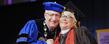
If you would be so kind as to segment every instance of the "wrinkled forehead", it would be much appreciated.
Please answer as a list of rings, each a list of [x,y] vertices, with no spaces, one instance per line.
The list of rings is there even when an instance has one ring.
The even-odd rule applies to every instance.
[[[45,10],[45,13],[57,14],[61,14],[60,13],[52,10]]]

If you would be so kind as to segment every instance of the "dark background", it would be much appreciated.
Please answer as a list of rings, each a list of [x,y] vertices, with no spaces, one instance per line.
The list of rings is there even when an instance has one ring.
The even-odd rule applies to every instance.
[[[55,0],[45,0],[29,1],[25,1],[21,0],[12,2],[15,4],[8,5],[3,3],[3,0],[1,0],[0,3],[0,27],[1,25],[0,29],[0,33],[1,37],[0,38],[2,39],[0,39],[2,42],[0,43],[7,44],[15,44],[15,43],[17,36],[17,35],[20,30],[28,20],[33,19],[39,19],[43,18],[43,13],[44,11],[42,6],[42,2],[47,1],[56,1],[56,2],[61,4],[63,5],[69,0],[61,0],[63,1],[59,0],[61,1]],[[86,16],[81,20],[81,25],[83,25],[87,27],[88,27],[89,31],[91,31],[92,34],[95,38],[96,36],[96,32],[95,34],[96,29],[109,28],[109,4],[108,6],[109,2],[108,0],[71,0],[75,6],[79,9],[81,13],[83,13],[82,15]]]

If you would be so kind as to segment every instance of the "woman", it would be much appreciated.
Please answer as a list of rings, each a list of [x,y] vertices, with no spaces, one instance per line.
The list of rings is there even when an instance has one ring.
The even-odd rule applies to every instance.
[[[77,28],[76,23],[77,22],[75,16],[74,17],[74,12],[66,11],[65,10],[62,14],[61,18],[60,19],[60,25],[61,31],[57,37],[56,38],[54,42],[54,44],[92,44],[92,42],[87,34],[88,34],[86,30],[85,32],[86,29],[83,29]]]

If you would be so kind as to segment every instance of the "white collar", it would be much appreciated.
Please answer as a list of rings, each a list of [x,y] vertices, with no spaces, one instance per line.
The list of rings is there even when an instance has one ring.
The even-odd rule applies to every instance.
[[[66,30],[61,30],[60,34],[65,34],[71,29],[64,29]]]

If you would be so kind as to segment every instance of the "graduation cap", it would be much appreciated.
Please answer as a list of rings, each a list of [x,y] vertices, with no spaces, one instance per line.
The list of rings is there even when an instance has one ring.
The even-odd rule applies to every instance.
[[[63,12],[64,8],[65,7],[55,2],[44,2],[43,5],[44,5],[44,9],[47,10],[51,10],[59,12]]]
[[[72,12],[76,13],[74,14],[77,21],[79,21],[85,17],[85,15],[73,4],[72,1],[68,1],[64,6],[67,8],[65,10]]]

